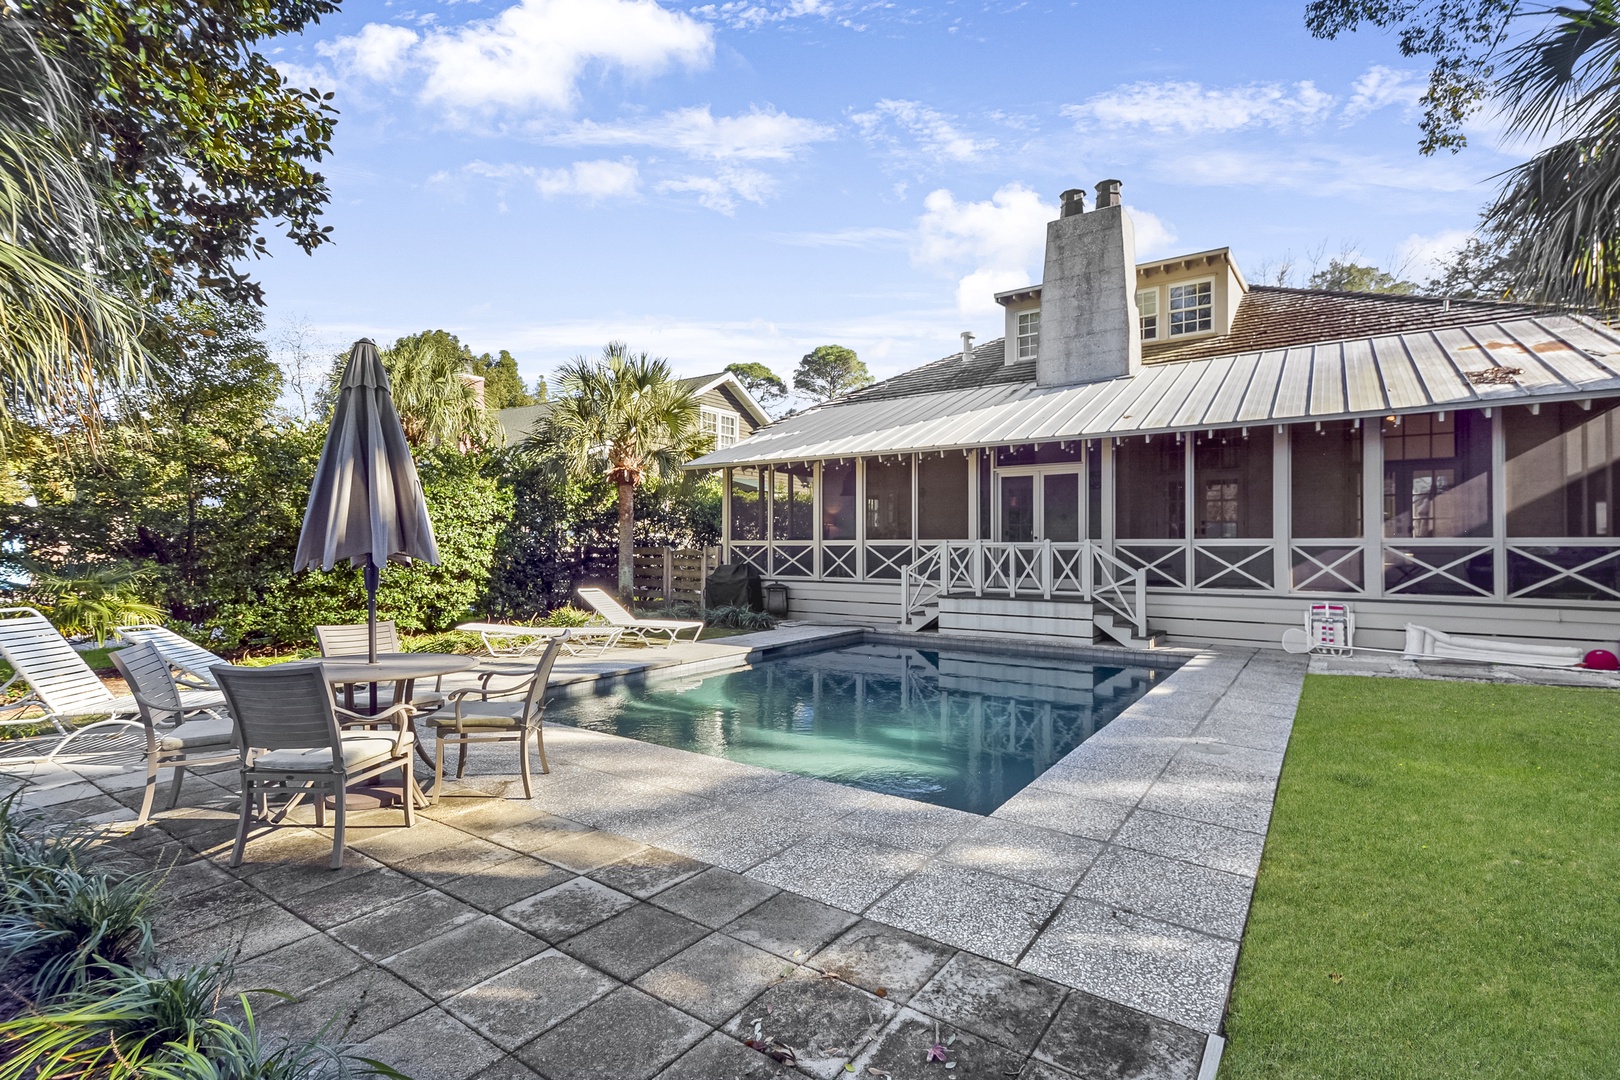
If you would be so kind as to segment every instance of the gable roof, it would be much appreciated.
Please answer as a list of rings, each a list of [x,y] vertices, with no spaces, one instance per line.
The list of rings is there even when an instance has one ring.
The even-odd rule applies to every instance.
[[[1620,395],[1620,334],[1580,315],[1545,315],[1323,342],[1145,366],[1135,375],[1074,386],[1038,387],[1031,379],[946,387],[952,365],[946,360],[918,371],[934,370],[914,393],[864,396],[860,393],[779,422],[732,446],[691,463],[695,467],[847,457],[863,454],[926,451],[1343,418]],[[988,359],[988,347],[954,363],[970,371]]]
[[[763,426],[771,422],[771,418],[753,397],[744,384],[732,372],[723,371],[718,373],[689,377],[678,380],[680,386],[690,389],[694,396],[698,396],[725,383],[745,405],[756,427]]]
[[[496,410],[496,420],[500,427],[505,445],[515,445],[523,441],[548,415],[552,406],[551,401]],[[737,397],[748,409],[756,427],[770,423],[770,418],[748,392],[745,386],[730,371],[678,379],[678,385],[697,396],[723,384],[728,385]]]

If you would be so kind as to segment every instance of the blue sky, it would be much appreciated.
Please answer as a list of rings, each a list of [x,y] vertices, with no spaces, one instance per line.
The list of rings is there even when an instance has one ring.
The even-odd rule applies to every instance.
[[[1303,3],[877,3],[801,0],[713,3],[641,0],[354,3],[273,56],[296,81],[334,90],[341,116],[327,173],[336,243],[309,258],[284,243],[254,269],[266,285],[273,336],[301,324],[322,347],[443,327],[480,351],[510,348],[529,378],[615,338],[666,357],[685,375],[756,359],[786,375],[809,348],[832,341],[854,348],[880,377],[950,353],[961,331],[1000,336],[992,292],[1039,279],[1044,227],[1063,188],[1121,178],[1143,258],[1229,245],[1250,278],[1274,275],[1291,254],[1297,276],[1343,250],[1426,277],[1429,260],[1467,235],[1498,171],[1515,162],[1483,122],[1462,154],[1419,157],[1415,105],[1425,74],[1376,31],[1320,43],[1303,30]]]

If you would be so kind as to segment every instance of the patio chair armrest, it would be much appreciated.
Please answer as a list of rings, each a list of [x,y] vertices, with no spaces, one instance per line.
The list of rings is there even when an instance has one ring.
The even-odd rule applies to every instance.
[[[391,723],[397,719],[408,720],[416,711],[409,702],[401,702],[373,715],[357,713],[334,705],[334,711],[341,726],[373,725],[385,722]]]

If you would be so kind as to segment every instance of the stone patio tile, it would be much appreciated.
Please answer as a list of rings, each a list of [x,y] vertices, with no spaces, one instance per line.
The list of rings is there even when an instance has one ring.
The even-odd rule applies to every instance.
[[[507,1055],[473,1076],[473,1080],[546,1080],[515,1056]]]
[[[425,816],[451,824],[457,829],[486,838],[489,833],[522,825],[554,826],[565,830],[568,823],[563,819],[556,818],[528,800],[520,798],[507,798],[446,792],[440,800],[421,811]]]
[[[776,894],[778,889],[759,881],[718,867],[710,867],[697,875],[657,895],[653,903],[712,928],[724,926]]]
[[[770,814],[717,813],[662,837],[659,845],[689,857],[741,873],[819,830],[818,826],[801,818]]]
[[[18,798],[16,804],[23,809],[35,810],[103,795],[95,786],[86,781],[77,781],[48,787],[35,785],[28,786]]]
[[[806,972],[776,983],[736,1015],[723,1030],[737,1038],[773,1038],[795,1049],[799,1070],[827,1080],[845,1074],[844,1065],[881,1030],[898,1009],[896,1005],[841,981]]]
[[[261,1025],[266,1031],[307,1039],[329,1024],[328,1037],[338,1041],[362,1042],[431,1007],[430,999],[383,969],[368,966],[325,985],[290,1002],[260,1001]]]
[[[872,1043],[856,1059],[854,1073],[860,1076],[886,1075],[894,1080],[936,1080],[943,1076],[982,1077],[1008,1077],[1016,1075],[1026,1056],[988,1040],[908,1009],[902,1009]],[[936,1042],[947,1043],[945,1062],[928,1060],[928,1052]],[[954,1073],[943,1071],[946,1063],[954,1064]]]
[[[647,1080],[707,1034],[708,1026],[631,987],[621,987],[519,1050],[518,1057],[551,1080]]]
[[[331,936],[372,961],[380,961],[421,943],[445,931],[480,916],[478,910],[454,898],[435,891],[427,891],[371,912],[330,929]]]
[[[1229,745],[1244,746],[1281,753],[1286,750],[1291,734],[1291,725],[1233,719],[1234,720],[1208,721],[1198,729],[1198,735],[1218,738]]]
[[[579,834],[592,831],[589,826],[567,820],[545,812],[541,817],[474,829],[466,821],[467,814],[453,820],[458,829],[466,829],[481,838],[521,853],[536,854],[544,851],[551,845]]]
[[[356,826],[352,821],[347,827],[346,845],[386,865],[393,865],[413,859],[423,854],[462,844],[467,840],[467,834],[448,825],[426,818],[418,820],[414,826],[405,828],[397,811],[374,814],[375,825]]]
[[[475,873],[443,882],[440,889],[485,911],[495,912],[517,902],[573,879],[573,874],[534,856],[519,855],[512,859],[494,864]]]
[[[420,883],[386,867],[343,878],[330,885],[278,898],[280,903],[316,926],[327,929],[424,891],[425,887]]]
[[[658,848],[648,846],[616,862],[597,868],[588,875],[594,880],[620,891],[644,900],[696,875],[705,869],[705,864]]]
[[[106,815],[115,814],[121,818],[130,808],[109,796],[98,792],[90,796],[71,801],[54,804],[49,809],[52,817],[62,821],[87,822]]]
[[[225,883],[194,892],[181,904],[170,905],[160,912],[154,931],[155,940],[160,943],[204,929],[215,924],[240,917],[272,906],[267,898],[244,883],[228,879]]]
[[[389,958],[383,965],[435,1000],[442,1000],[470,987],[544,950],[544,942],[494,916],[483,915]]]
[[[1167,774],[1144,797],[1140,805],[1143,809],[1250,832],[1265,833],[1271,816],[1272,796],[1269,787],[1249,781],[1202,776],[1195,779],[1173,778]]]
[[[594,831],[576,834],[547,846],[544,852],[545,860],[577,874],[585,874],[611,863],[618,862],[643,850],[644,845],[606,832]]]
[[[1030,1058],[1023,1070],[1017,1074],[1017,1080],[1084,1080],[1075,1074],[1034,1058]]]
[[[519,857],[510,849],[465,834],[456,844],[393,864],[398,871],[432,886],[441,887],[447,881],[470,874],[479,873],[492,866]]]
[[[1215,1031],[1221,1020],[1238,948],[1237,942],[1216,938],[1157,920],[1125,912],[1090,900],[1070,899],[1022,959],[1019,968],[1205,1032]]]
[[[813,777],[796,777],[777,787],[749,798],[746,803],[752,810],[792,817],[819,824],[829,824],[861,809],[882,804],[885,796]]]
[[[935,852],[983,820],[981,816],[945,807],[893,797],[881,805],[859,809],[839,819],[833,827],[836,831],[865,838],[926,855]]]
[[[659,1080],[792,1080],[803,1075],[788,1066],[775,1061],[763,1053],[745,1046],[737,1040],[716,1031],[657,1076]]]
[[[1067,992],[1063,987],[1008,966],[966,953],[958,953],[910,1002],[909,1008],[965,1029],[1023,1055],[1031,1052],[1060,1006]]]
[[[879,923],[862,920],[808,960],[810,966],[899,1004],[904,1004],[954,955],[956,950],[902,930]]]
[[[466,1080],[502,1056],[501,1051],[444,1010],[435,1008],[423,1012],[371,1038],[355,1049],[357,1055],[379,1060],[418,1080]]]
[[[202,891],[223,886],[235,880],[233,875],[208,859],[195,859],[185,862],[157,863],[158,886],[167,906],[175,906],[174,902]]]
[[[1134,704],[1131,713],[1133,718],[1151,717],[1155,718],[1202,719],[1221,699],[1221,688],[1211,692],[1193,685],[1187,685],[1179,678],[1174,681],[1160,685]]]
[[[999,960],[1014,962],[1061,903],[1062,894],[946,863],[936,863],[905,881],[867,911],[869,917]]]
[[[856,916],[813,900],[782,891],[724,927],[727,934],[747,943],[795,962],[802,962],[858,920]]]
[[[1280,773],[1283,762],[1282,753],[1226,744],[1218,741],[1200,739],[1189,745],[1166,772],[1172,775],[1179,773],[1207,771],[1224,775],[1232,775],[1273,785]]]
[[[925,863],[926,856],[911,850],[904,850],[861,836],[831,833],[818,835],[788,849],[748,870],[748,876],[853,912],[861,911]]]
[[[508,1052],[535,1038],[618,986],[617,981],[553,949],[542,953],[446,1000],[442,1007]]]
[[[1039,786],[1038,781],[1020,792],[990,815],[995,819],[1012,821],[1097,840],[1107,840],[1123,822],[1132,807],[1130,803],[1077,797],[1064,791]]]
[[[640,799],[593,807],[580,814],[582,820],[611,833],[652,837],[661,836],[720,810],[723,804],[669,787],[647,785],[648,791]]]
[[[1255,877],[1262,857],[1265,839],[1264,835],[1190,820],[1139,808],[1133,812],[1114,839],[1117,845],[1198,864],[1231,873]]]
[[[226,955],[245,961],[271,952],[317,933],[316,928],[274,905],[256,908],[236,918],[214,923],[204,929],[161,942],[159,953],[170,963],[207,963]],[[176,916],[183,918],[183,912],[175,912]]]
[[[1103,848],[1102,842],[1010,821],[990,818],[956,840],[938,855],[941,860],[1059,892],[1067,892],[1091,864]]]
[[[359,955],[325,934],[314,932],[300,940],[237,965],[234,972],[234,985],[243,988],[270,988],[296,996],[302,996],[329,982],[358,970],[365,963]]]
[[[791,968],[780,958],[719,933],[712,934],[661,963],[635,980],[638,988],[694,1016],[716,1025],[723,1023]]]
[[[560,885],[536,894],[500,910],[499,916],[552,943],[561,942],[637,904],[634,898],[587,878],[572,878]]]
[[[278,877],[291,876],[310,880],[308,884],[300,880],[299,891],[306,891],[317,886],[312,881],[320,880],[327,884],[383,865],[354,849],[345,849],[342,867],[336,870],[330,868],[332,833],[293,827],[282,827],[250,834],[241,867],[229,872],[239,877],[255,879],[255,884],[271,895],[277,895],[272,884]],[[227,866],[230,852],[227,848],[214,859],[217,866]]]
[[[1103,854],[1075,889],[1074,896],[1093,899],[1108,905],[1171,922],[1211,935],[1237,940],[1241,937],[1248,911],[1253,879],[1153,854],[1113,846]]]
[[[1204,1035],[1120,1004],[1079,992],[1071,994],[1035,1050],[1037,1059],[1060,1066],[1077,1075],[1117,1077],[1121,1080],[1196,1080],[1206,1044]]]
[[[650,904],[638,903],[632,907],[567,940],[562,946],[567,952],[588,964],[628,982],[705,937],[709,929],[700,924]]]

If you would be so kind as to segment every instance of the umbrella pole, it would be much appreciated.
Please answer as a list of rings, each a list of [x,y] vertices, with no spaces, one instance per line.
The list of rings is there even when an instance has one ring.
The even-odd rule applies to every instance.
[[[380,570],[369,558],[364,569],[364,579],[368,597],[367,605],[368,631],[368,663],[377,664],[377,622],[376,599],[380,581]],[[375,687],[372,694],[375,696]]]

